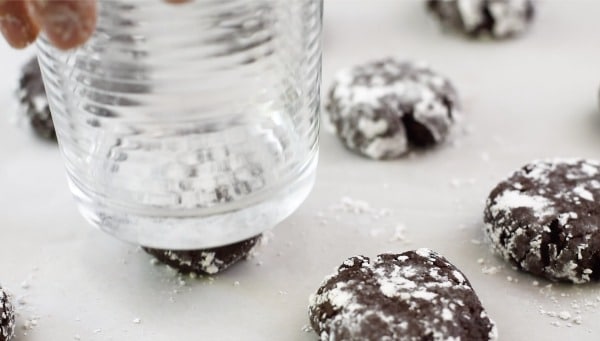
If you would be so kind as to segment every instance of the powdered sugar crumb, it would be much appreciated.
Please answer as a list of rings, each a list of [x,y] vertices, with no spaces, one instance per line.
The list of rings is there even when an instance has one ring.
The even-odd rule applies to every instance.
[[[311,333],[312,331],[312,327],[310,325],[306,324],[301,327],[301,331],[307,333]]]
[[[377,220],[383,217],[390,216],[392,212],[386,208],[374,208],[366,201],[352,198],[347,196],[342,196],[338,203],[331,206],[330,209],[333,211],[344,213],[348,213],[358,215],[363,215],[365,214],[370,216],[374,219]]]
[[[390,239],[391,242],[397,242],[410,243],[405,234],[406,232],[406,226],[403,224],[399,224],[395,226],[393,235]]]

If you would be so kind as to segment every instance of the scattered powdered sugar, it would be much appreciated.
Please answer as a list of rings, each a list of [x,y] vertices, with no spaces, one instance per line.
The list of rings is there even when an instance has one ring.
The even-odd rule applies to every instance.
[[[311,326],[307,324],[306,324],[301,327],[301,331],[307,333],[311,333],[313,330]]]
[[[455,188],[460,188],[464,186],[465,185],[473,185],[478,181],[474,178],[461,179],[459,178],[452,178],[450,181],[450,185]]]
[[[23,329],[27,331],[30,330],[34,329],[38,324],[40,316],[31,316],[25,320],[22,326]]]
[[[410,243],[406,236],[406,226],[403,224],[399,224],[395,226],[393,234],[391,238],[390,239],[391,242],[397,242]]]
[[[477,262],[481,267],[481,271],[483,274],[490,275],[495,275],[501,272],[504,268],[504,266],[502,265],[492,264],[488,264],[491,262],[483,258],[479,258],[478,260],[477,258]]]
[[[501,266],[486,266],[481,269],[483,274],[492,275],[494,275],[500,272],[502,268]]]
[[[575,287],[561,284],[548,284],[538,288],[537,293],[543,298],[542,302],[536,300],[537,308],[540,315],[551,319],[550,323],[558,327],[564,326],[570,328],[577,327],[585,323],[583,321],[595,321],[600,311],[600,297],[592,298],[591,295],[593,291],[586,290],[579,287]],[[551,306],[551,308],[546,307]]]
[[[558,317],[563,320],[567,320],[571,319],[571,314],[567,311],[562,311],[558,313]]]
[[[363,215],[365,214],[370,216],[376,220],[391,215],[391,211],[386,208],[374,208],[366,201],[352,198],[347,196],[344,196],[340,198],[339,202],[331,206],[330,210],[337,212],[348,213],[358,215]]]

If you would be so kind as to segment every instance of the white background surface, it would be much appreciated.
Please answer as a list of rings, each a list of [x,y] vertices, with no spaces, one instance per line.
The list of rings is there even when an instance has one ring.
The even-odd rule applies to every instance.
[[[275,230],[273,239],[259,250],[259,255],[212,280],[187,280],[182,288],[174,275],[162,266],[151,266],[147,255],[88,226],[80,217],[68,192],[58,148],[33,137],[23,125],[14,124],[13,90],[24,55],[1,46],[0,102],[3,110],[0,120],[0,282],[26,303],[19,306],[17,341],[50,340],[73,340],[76,334],[83,340],[316,340],[315,335],[301,330],[307,322],[307,299],[323,278],[347,257],[361,253],[370,256],[387,251],[397,252],[427,246],[443,253],[466,273],[498,327],[502,340],[597,340],[600,336],[600,285],[556,286],[542,294],[532,283],[534,278],[507,268],[494,275],[484,274],[476,259],[483,258],[487,265],[503,265],[490,254],[486,246],[473,243],[481,238],[483,200],[497,181],[531,159],[558,156],[582,156],[600,159],[600,119],[596,107],[596,92],[600,77],[600,3],[594,0],[548,0],[541,4],[533,30],[520,39],[506,42],[476,42],[445,34],[425,15],[420,1],[326,0],[324,47],[324,90],[337,69],[374,58],[390,55],[428,60],[434,67],[454,79],[464,99],[465,131],[455,143],[410,158],[388,162],[373,162],[347,152],[331,133],[322,132],[320,171],[315,189],[301,209]],[[374,208],[390,208],[392,215],[376,220],[372,214],[344,213],[332,208],[344,196],[366,201]],[[582,325],[567,326],[567,322],[541,314],[538,309],[576,314],[574,303],[583,307],[586,302],[592,306],[581,309]],[[405,224],[408,243],[390,240],[397,224]],[[21,328],[30,319],[37,318],[37,326],[28,331]],[[519,281],[507,281],[507,275]]]

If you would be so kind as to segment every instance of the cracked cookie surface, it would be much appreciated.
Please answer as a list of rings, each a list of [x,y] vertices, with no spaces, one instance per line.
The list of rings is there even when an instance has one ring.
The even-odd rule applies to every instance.
[[[446,28],[461,32],[470,37],[478,37],[485,36],[497,39],[503,39],[513,37],[520,34],[527,30],[534,17],[535,9],[535,3],[531,0],[428,0],[427,7],[430,13]]]
[[[426,63],[420,62],[401,61],[393,58],[387,58],[360,65],[340,71],[337,75],[326,99],[326,109],[340,139],[348,148],[372,159],[392,159],[403,155],[412,149],[428,147],[442,142],[449,134],[458,116],[459,101],[457,92],[450,80],[434,71]]]
[[[497,335],[496,327],[487,315],[472,287],[462,272],[440,255],[428,249],[420,249],[399,254],[381,254],[372,260],[363,256],[350,257],[340,266],[335,273],[328,277],[317,291],[310,299],[309,313],[312,326],[322,341],[340,340],[351,341],[366,340],[399,341],[444,340],[469,340],[474,341],[495,340]]]
[[[554,159],[556,160],[535,161],[525,166],[497,185],[489,195],[484,212],[485,232],[491,243],[492,250],[520,269],[551,280],[578,283],[583,283],[600,279],[600,203],[600,162],[581,159]]]

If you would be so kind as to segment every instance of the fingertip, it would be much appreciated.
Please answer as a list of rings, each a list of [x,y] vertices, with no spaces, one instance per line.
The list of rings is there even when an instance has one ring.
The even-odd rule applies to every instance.
[[[55,46],[60,49],[70,49],[84,44],[93,34],[96,27],[97,15],[96,0],[33,0],[31,3],[31,9],[35,17],[40,23],[49,41]]]
[[[29,15],[24,1],[18,1],[0,1],[0,30],[10,46],[14,48],[21,49],[26,47],[36,40],[39,32],[39,28]]]

